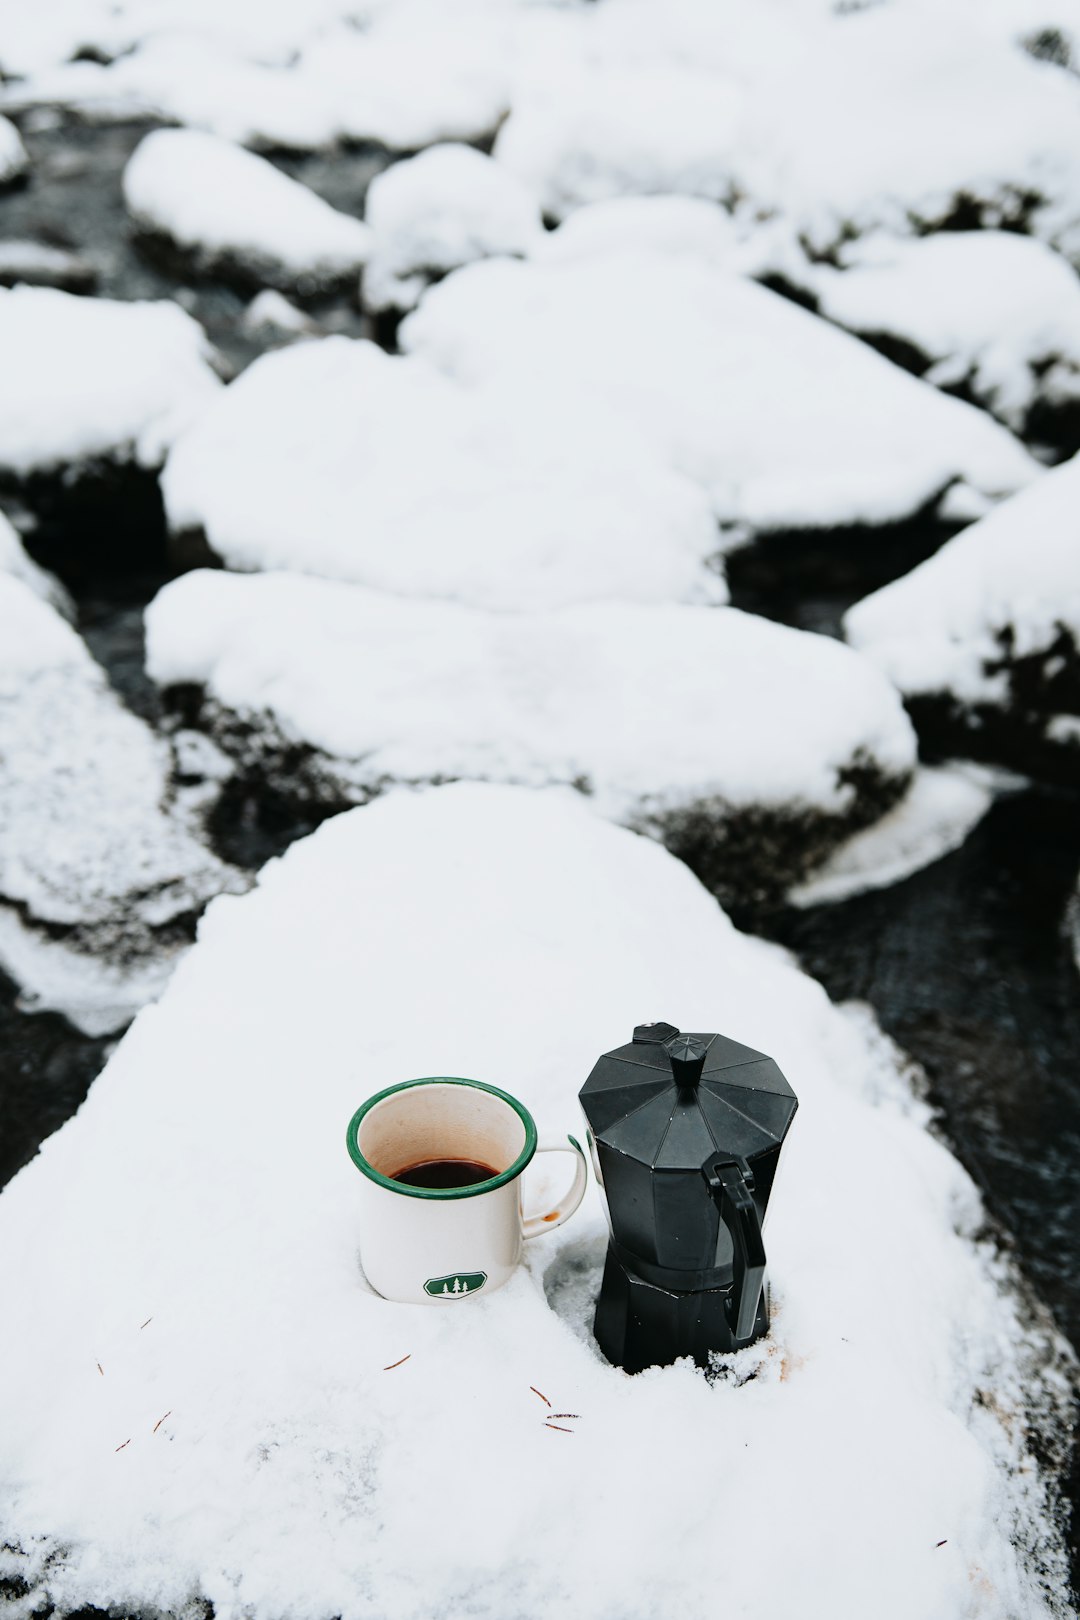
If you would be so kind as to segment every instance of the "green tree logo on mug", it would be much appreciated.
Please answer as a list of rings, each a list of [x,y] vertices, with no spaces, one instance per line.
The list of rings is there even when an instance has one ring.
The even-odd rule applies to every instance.
[[[371,1286],[386,1299],[441,1306],[496,1289],[508,1281],[521,1257],[523,1240],[554,1229],[573,1214],[583,1198],[587,1180],[586,1160],[580,1144],[570,1135],[539,1138],[532,1116],[520,1101],[492,1086],[464,1078],[439,1076],[407,1081],[380,1092],[357,1109],[348,1125],[347,1147],[354,1164],[361,1172],[361,1262]],[[574,1158],[574,1178],[564,1195],[548,1210],[526,1216],[522,1210],[521,1176],[536,1153],[567,1152]]]

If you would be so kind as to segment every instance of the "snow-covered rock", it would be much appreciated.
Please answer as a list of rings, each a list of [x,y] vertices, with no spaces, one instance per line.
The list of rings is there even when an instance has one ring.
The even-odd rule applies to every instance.
[[[160,1003],[140,1016],[78,1112],[0,1195],[0,1298],[34,1303],[0,1339],[0,1574],[30,1588],[21,1605],[181,1614],[200,1599],[222,1620],[351,1615],[518,1617],[646,1620],[712,1608],[721,1572],[725,1607],[766,1620],[790,1620],[815,1592],[838,1620],[1065,1619],[1066,1574],[1035,1439],[1066,1419],[1045,1327],[1009,1292],[1009,1267],[975,1239],[983,1214],[971,1181],[927,1129],[890,1046],[863,1020],[845,1017],[781,952],[738,934],[686,869],[653,843],[605,823],[572,796],[462,783],[423,794],[397,794],[333,820],[268,868],[253,895],[216,903]],[[774,1316],[769,1337],[709,1378],[685,1363],[630,1378],[602,1361],[588,1331],[606,1231],[595,1186],[570,1224],[530,1244],[526,1264],[502,1291],[445,1309],[392,1305],[371,1293],[359,1270],[360,1208],[343,1127],[362,1097],[413,1074],[466,1074],[513,1091],[549,1130],[574,1129],[577,1092],[595,1059],[647,1015],[724,1032],[775,1055],[801,1098],[767,1232]],[[551,1410],[579,1414],[554,1433],[542,1421]]]
[[[1017,432],[1047,426],[1058,412],[1080,408],[1080,281],[1071,265],[1044,244],[1013,232],[987,231],[943,232],[907,241],[879,233],[855,242],[841,252],[842,269],[824,264],[804,267],[803,283],[814,295],[821,313],[863,337],[899,352],[938,386],[963,389]]]
[[[0,571],[0,900],[43,937],[61,940],[74,951],[98,955],[126,967],[176,950],[191,937],[191,914],[236,879],[167,808],[168,751],[143,722],[123,708],[75,631],[19,578]]]
[[[123,173],[125,203],[139,233],[176,251],[198,273],[310,295],[337,290],[351,284],[367,257],[372,236],[366,224],[337,210],[263,158],[217,136],[196,130],[157,130],[141,141]]]
[[[29,159],[17,128],[9,119],[0,116],[0,189],[22,179],[29,166]]]
[[[904,694],[920,728],[926,727],[946,747],[1029,771],[1076,778],[1080,764],[1080,577],[1076,537],[1076,514],[1080,493],[1080,460],[1077,456],[952,539],[932,559],[852,607],[845,619],[846,636],[887,674]]]
[[[53,606],[66,617],[74,617],[74,608],[67,591],[54,575],[38,566],[27,553],[17,532],[4,513],[0,510],[0,573],[15,577],[38,597]]]
[[[255,334],[270,331],[290,338],[315,335],[320,331],[317,323],[303,310],[294,305],[278,291],[267,288],[256,295],[246,309],[242,319],[243,328],[248,332]]]
[[[884,523],[903,519],[937,499],[958,478],[991,496],[1012,491],[1037,474],[1035,463],[1011,435],[981,412],[915,379],[848,335],[771,291],[691,256],[629,252],[560,265],[493,259],[461,269],[432,289],[401,327],[401,344],[467,384],[517,373],[619,414],[678,469],[704,486],[720,521],[748,532]]]
[[[973,766],[966,770],[953,768],[919,768],[903,798],[879,819],[841,844],[818,870],[788,894],[789,901],[800,908],[842,900],[864,891],[890,886],[927,867],[959,847],[993,803],[993,790]]]
[[[174,437],[211,401],[221,385],[209,362],[212,351],[199,324],[172,302],[125,302],[78,297],[51,289],[19,287],[0,291],[0,354],[3,358],[3,387],[0,391],[0,476],[19,479],[102,460],[158,466]]]
[[[846,835],[876,817],[905,787],[916,758],[913,733],[893,688],[840,644],[726,608],[614,604],[519,616],[493,615],[448,604],[387,597],[363,589],[279,572],[246,578],[214,571],[186,575],[165,588],[147,611],[147,664],[159,685],[201,689],[201,721],[255,782],[324,806],[362,802],[392,784],[472,778],[533,785],[559,783],[581,787],[612,818],[655,834],[688,860],[725,900],[745,904],[775,896]]]
[[[1080,144],[1077,140],[1077,85],[1059,68],[983,31],[970,7],[883,4],[855,8],[817,28],[803,50],[779,52],[775,66],[756,73],[745,122],[739,132],[739,177],[742,189],[760,205],[788,214],[811,245],[823,252],[880,226],[900,235],[963,224],[1020,226],[1080,260]]]
[[[754,276],[784,269],[795,250],[783,222],[753,222],[704,200],[683,195],[620,197],[585,206],[571,213],[559,226],[534,242],[528,257],[543,264],[563,264],[609,256],[620,257],[637,252],[695,258],[718,269]],[[795,257],[801,271],[805,261],[800,252]]]
[[[491,255],[526,255],[543,234],[537,201],[511,173],[474,148],[456,143],[444,143],[390,167],[372,181],[366,197],[365,217],[375,239],[363,283],[364,302],[372,309],[412,309],[429,283],[463,265]]]
[[[354,581],[399,594],[455,598],[478,606],[522,610],[604,598],[651,600],[724,599],[723,580],[705,565],[718,546],[715,526],[701,491],[657,460],[647,445],[606,412],[549,395],[529,379],[484,390],[464,390],[420,360],[388,356],[372,344],[332,336],[263,356],[223,393],[175,447],[162,477],[166,508],[174,532],[198,530],[229,566],[245,569],[286,568]]]
[[[96,263],[88,257],[36,241],[15,239],[0,242],[0,286],[11,287],[21,283],[54,288],[74,292],[87,292],[93,289],[97,279],[98,269]]]

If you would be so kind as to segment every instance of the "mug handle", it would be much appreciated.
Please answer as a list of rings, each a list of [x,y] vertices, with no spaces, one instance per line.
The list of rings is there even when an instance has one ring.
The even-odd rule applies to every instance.
[[[527,1239],[555,1229],[562,1224],[577,1210],[585,1193],[587,1182],[587,1160],[580,1144],[571,1134],[565,1137],[545,1136],[538,1141],[537,1153],[550,1152],[569,1152],[575,1155],[575,1168],[573,1181],[569,1189],[550,1210],[522,1218],[523,1237]]]

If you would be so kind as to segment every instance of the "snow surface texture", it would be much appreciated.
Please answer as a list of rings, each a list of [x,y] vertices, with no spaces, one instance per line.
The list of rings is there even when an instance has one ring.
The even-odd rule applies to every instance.
[[[391,784],[474,778],[532,785],[575,784],[593,796],[601,813],[669,839],[694,863],[694,839],[706,842],[710,867],[727,867],[722,889],[743,899],[764,883],[774,890],[799,875],[850,829],[874,817],[905,785],[915,763],[915,737],[892,686],[839,644],[729,609],[681,606],[597,605],[522,617],[486,614],[449,604],[390,598],[366,590],[282,573],[243,578],[214,571],[187,575],[166,587],[147,611],[147,668],[162,686],[197,685],[209,700],[203,722],[254,778],[283,783],[282,757],[309,750],[296,791],[333,804],[361,802]],[[728,844],[741,830],[742,857],[733,861]]]
[[[190,938],[190,915],[235,879],[165,807],[168,752],[141,721],[121,706],[75,631],[14,574],[0,573],[0,898],[29,924],[74,948],[127,965]]]
[[[8,119],[0,116],[0,187],[10,184],[22,178],[28,167],[28,157],[17,129]]]
[[[160,1004],[142,1013],[81,1108],[0,1196],[0,1291],[36,1306],[0,1344],[2,1571],[31,1585],[12,1617],[39,1603],[178,1613],[199,1596],[221,1620],[382,1616],[654,1617],[700,1612],[714,1602],[719,1568],[730,1612],[789,1620],[809,1592],[825,1594],[836,1620],[1042,1620],[1067,1613],[1062,1550],[1044,1528],[1046,1484],[1031,1449],[1032,1421],[1054,1422],[1053,1347],[1008,1291],[1006,1266],[972,1237],[983,1216],[973,1184],[925,1125],[889,1047],[866,1022],[847,1019],[779,951],[737,933],[688,871],[653,843],[607,824],[570,795],[464,783],[420,794],[400,793],[337,818],[266,869],[254,894],[214,904]],[[413,1074],[467,1074],[517,1093],[547,1130],[575,1129],[577,1092],[595,1060],[648,1015],[724,1032],[775,1055],[801,1098],[767,1233],[774,1315],[769,1339],[724,1363],[712,1381],[686,1363],[630,1378],[600,1360],[588,1328],[606,1234],[596,1186],[571,1224],[529,1246],[528,1263],[503,1291],[442,1308],[389,1305],[362,1280],[355,1175],[343,1145],[344,1124],[362,1097]],[[850,1209],[836,1263],[836,1183],[821,1164],[840,1166]],[[561,1434],[544,1426],[549,1411],[579,1413]],[[459,1468],[464,1434],[476,1466]]]
[[[447,597],[490,608],[520,610],[612,597],[635,600],[724,600],[725,582],[707,564],[719,542],[706,500],[692,483],[664,465],[620,417],[549,394],[532,379],[466,391],[421,360],[388,356],[372,344],[332,336],[261,357],[205,411],[171,454],[161,482],[173,531],[199,530],[231,568],[288,568],[362,583],[399,594]]]
[[[365,215],[375,240],[363,285],[364,303],[374,310],[413,308],[428,284],[460,266],[488,256],[525,254],[544,236],[537,201],[513,175],[474,148],[447,142],[391,167],[373,179],[366,197]]]
[[[1072,266],[1045,245],[1010,231],[944,232],[918,239],[900,240],[880,234],[863,239],[841,252],[842,269],[823,264],[805,267],[801,283],[816,296],[820,313],[863,336],[904,347],[934,385],[963,389],[1017,432],[1025,431],[1036,407],[1046,415],[1080,404],[1080,282]]]
[[[993,803],[993,788],[978,775],[977,768],[922,768],[917,771],[906,795],[876,822],[845,841],[815,874],[788,894],[789,901],[802,908],[844,899],[867,890],[891,886],[959,848]]]
[[[622,417],[675,468],[702,484],[720,521],[749,532],[882,523],[907,517],[937,498],[957,478],[995,496],[1014,489],[1037,474],[1030,456],[1006,431],[969,405],[942,395],[853,339],[775,293],[691,257],[628,252],[563,265],[491,260],[465,268],[434,287],[401,326],[400,343],[466,384],[520,374]]]
[[[343,214],[259,156],[214,135],[192,130],[157,130],[140,142],[123,175],[124,200],[138,230],[178,248],[198,272],[310,295],[342,288],[353,280],[367,257],[372,233],[360,220]]]
[[[103,458],[149,466],[160,465],[169,444],[221,387],[208,362],[212,352],[200,326],[173,302],[125,302],[84,298],[51,289],[20,287],[0,291],[0,353],[3,357],[4,386],[0,394],[0,474],[19,478]]]
[[[1080,760],[1080,570],[1077,566],[1076,513],[1080,492],[1080,460],[1077,456],[952,539],[931,559],[854,606],[845,617],[847,639],[876,662],[911,702],[942,721],[977,756],[986,753],[1020,769],[1049,770],[1075,776]]]

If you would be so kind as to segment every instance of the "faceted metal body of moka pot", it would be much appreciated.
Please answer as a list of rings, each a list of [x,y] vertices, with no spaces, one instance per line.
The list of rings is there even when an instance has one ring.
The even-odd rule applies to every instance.
[[[783,1142],[799,1104],[774,1060],[719,1034],[682,1034],[668,1023],[638,1025],[632,1042],[601,1056],[580,1093],[596,1173],[607,1199],[611,1235],[594,1325],[596,1339],[608,1360],[632,1372],[687,1356],[706,1366],[711,1353],[738,1350],[768,1332],[769,1314],[762,1227]]]

